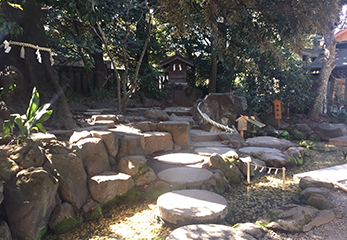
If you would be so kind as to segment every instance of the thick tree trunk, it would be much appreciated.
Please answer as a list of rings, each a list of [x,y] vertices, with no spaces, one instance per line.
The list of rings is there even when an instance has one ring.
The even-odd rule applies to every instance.
[[[317,94],[313,102],[308,115],[311,117],[315,117],[319,116],[322,112],[322,110],[325,98],[326,98],[328,81],[331,74],[336,65],[335,59],[336,47],[336,41],[334,35],[334,29],[330,28],[324,36],[325,41],[324,56],[322,67],[319,75],[318,82]]]
[[[97,89],[101,89],[105,80],[107,76],[107,67],[105,63],[104,62],[102,53],[98,53],[96,51],[93,55],[93,57],[95,64],[95,86],[93,86]]]
[[[42,58],[42,64],[37,61],[36,49],[25,47],[25,59],[20,58],[20,51],[21,47],[13,45],[10,53],[6,54],[2,49],[0,52],[0,71],[9,75],[3,74],[0,78],[0,85],[6,85],[6,83],[16,83],[17,87],[13,93],[7,97],[8,102],[4,99],[11,109],[23,114],[28,106],[32,89],[35,85],[40,95],[40,104],[48,102],[52,103],[53,114],[48,122],[49,125],[56,128],[70,129],[76,127],[65,97],[64,93],[55,76],[54,70],[51,66],[49,53],[44,51],[40,51]],[[15,37],[5,36],[5,38],[0,40],[1,44],[5,39],[37,45],[43,47],[47,47],[47,41],[43,26],[41,9],[39,4],[34,0],[27,0],[22,5],[23,10],[16,9],[11,7],[3,1],[0,4],[0,10],[8,20],[14,22],[23,29],[23,33]]]

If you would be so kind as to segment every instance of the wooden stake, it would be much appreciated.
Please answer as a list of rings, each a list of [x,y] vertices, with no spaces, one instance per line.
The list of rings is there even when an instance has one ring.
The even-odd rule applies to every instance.
[[[284,166],[282,169],[282,173],[283,183],[282,190],[285,191],[285,172],[286,168]]]
[[[244,136],[244,130],[241,130],[240,133],[243,138]]]
[[[250,183],[250,162],[247,162],[247,181],[249,185]]]

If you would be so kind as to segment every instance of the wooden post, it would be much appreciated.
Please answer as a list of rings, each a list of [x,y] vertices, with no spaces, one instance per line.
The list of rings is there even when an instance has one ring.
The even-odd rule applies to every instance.
[[[283,183],[282,190],[285,191],[285,173],[286,169],[284,166],[282,169],[282,173]]]
[[[276,100],[273,101],[274,105],[275,119],[278,119],[278,130],[280,129],[280,125],[281,113],[281,103],[282,103],[281,101],[276,99]]]
[[[249,185],[250,183],[250,162],[247,162],[247,181]]]

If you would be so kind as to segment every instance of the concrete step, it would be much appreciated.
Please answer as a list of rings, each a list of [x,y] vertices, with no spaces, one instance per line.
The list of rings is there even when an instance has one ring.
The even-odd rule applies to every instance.
[[[193,142],[210,141],[219,141],[221,140],[219,136],[221,134],[219,133],[213,133],[202,130],[196,129],[191,129],[190,131],[191,137],[191,141]]]
[[[223,142],[219,141],[203,141],[197,142],[191,141],[190,146],[193,147],[225,147],[227,146],[221,143]]]
[[[174,230],[165,240],[196,240],[209,239],[228,240],[239,239],[255,240],[257,239],[248,234],[244,232],[229,226],[217,224],[191,224],[193,225],[183,226]]]
[[[173,113],[177,116],[192,116],[189,113],[191,109],[191,107],[167,107],[169,108],[165,108],[164,111],[169,115],[171,115]]]
[[[184,225],[200,223],[213,223],[222,222],[226,215],[228,210],[227,207],[227,202],[225,198],[215,193],[208,191],[204,190],[190,189],[189,190],[185,189],[186,190],[178,190],[166,193],[160,196],[157,200],[157,207],[161,218],[168,222],[179,225]]]
[[[212,172],[206,169],[200,168],[180,167],[176,167],[174,168],[170,168],[162,171],[158,173],[158,178],[163,181],[169,183],[169,184],[174,186],[181,185],[186,185],[186,187],[194,187],[198,188],[204,183],[208,181],[213,174],[212,173]]]
[[[174,168],[180,166],[187,166],[195,168],[202,168],[203,165],[209,161],[209,157],[201,156],[197,154],[189,153],[169,153],[171,154],[166,154],[157,156],[147,161],[147,165],[153,169],[156,174],[157,174],[162,171],[169,168]]]

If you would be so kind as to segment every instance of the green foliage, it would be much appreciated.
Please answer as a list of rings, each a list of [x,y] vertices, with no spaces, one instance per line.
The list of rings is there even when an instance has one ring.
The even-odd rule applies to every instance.
[[[347,111],[343,108],[341,109],[335,109],[330,113],[330,117],[331,117],[336,121],[340,123],[345,123],[347,120]]]
[[[19,139],[26,139],[30,134],[31,130],[41,131],[46,133],[46,131],[42,124],[44,122],[49,119],[52,113],[52,110],[48,110],[50,103],[47,103],[39,107],[39,94],[36,90],[35,86],[32,93],[32,97],[29,104],[26,114],[22,115],[18,114],[11,114],[10,119],[5,121],[3,127],[3,136],[6,137],[13,129],[17,130],[18,141],[17,142],[18,144]]]
[[[301,141],[299,144],[300,147],[304,147],[308,149],[313,149],[314,151],[317,147],[315,143],[311,141],[307,141],[303,140],[305,141]]]
[[[0,99],[4,96],[8,94],[13,91],[16,86],[16,84],[11,85],[9,88],[2,89],[4,88],[0,88]]]
[[[162,75],[155,69],[153,69],[149,67],[145,67],[144,71],[141,73],[143,74],[140,79],[140,83],[139,86],[142,91],[143,91],[146,97],[160,100],[164,98],[165,97],[165,93],[160,89],[159,88],[159,77]]]
[[[115,97],[115,91],[104,89],[98,90],[100,89],[93,89],[91,95],[91,99],[94,101],[98,101],[109,100]]]

